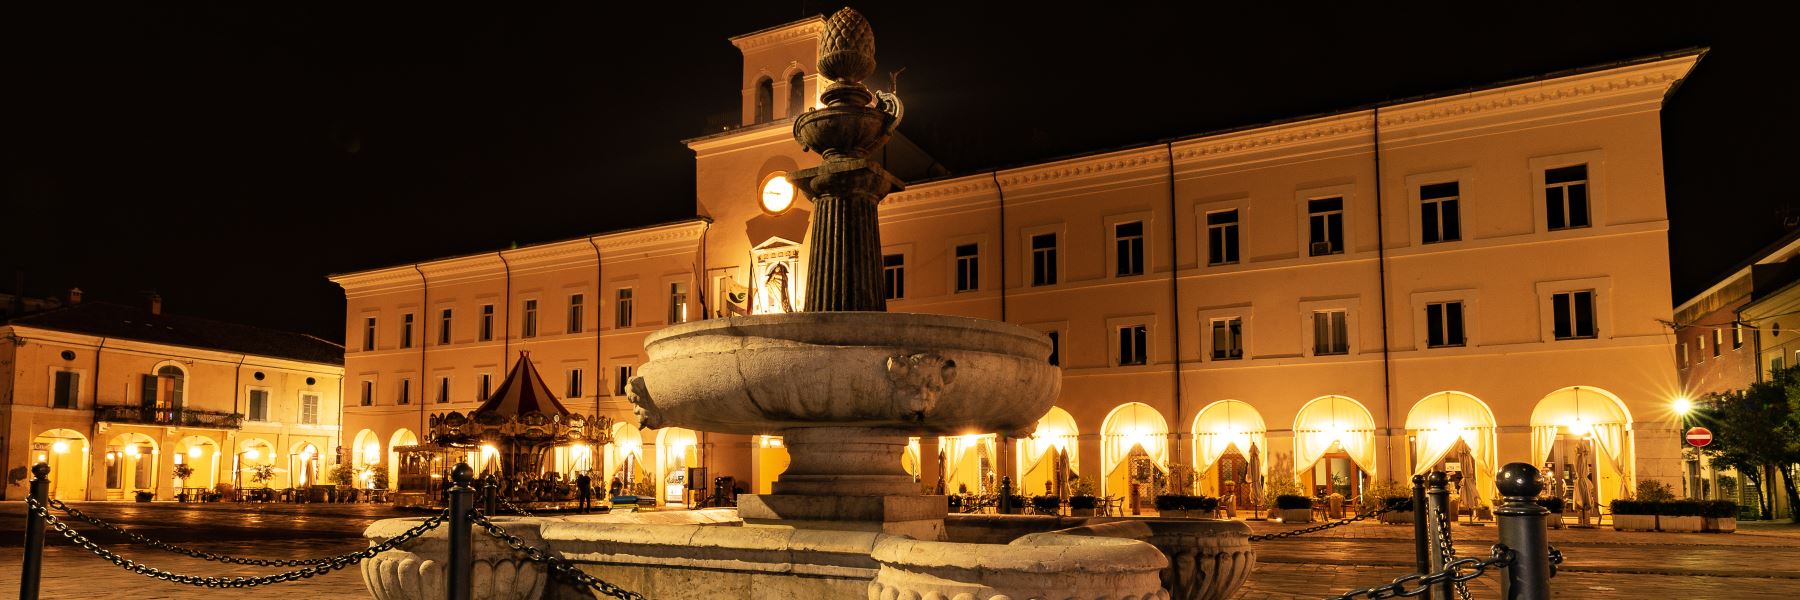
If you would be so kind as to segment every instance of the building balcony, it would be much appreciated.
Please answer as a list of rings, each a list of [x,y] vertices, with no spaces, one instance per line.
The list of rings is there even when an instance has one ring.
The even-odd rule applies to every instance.
[[[135,406],[109,405],[96,407],[96,417],[97,421],[114,423],[170,426],[236,430],[241,429],[243,414],[182,408],[148,408]]]

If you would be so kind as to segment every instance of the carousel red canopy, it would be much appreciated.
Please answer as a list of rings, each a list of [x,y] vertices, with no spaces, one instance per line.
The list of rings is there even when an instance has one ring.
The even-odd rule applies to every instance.
[[[569,417],[572,413],[561,404],[532,365],[528,352],[522,351],[513,368],[498,388],[476,409],[475,414],[487,413],[515,417],[534,412],[550,416]]]

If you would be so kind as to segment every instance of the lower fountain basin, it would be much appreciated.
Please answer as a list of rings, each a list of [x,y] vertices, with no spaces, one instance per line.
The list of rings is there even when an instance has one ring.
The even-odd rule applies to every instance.
[[[1027,434],[1051,405],[1060,390],[1060,370],[1046,362],[1051,349],[1048,339],[1036,331],[995,321],[940,315],[864,312],[811,312],[713,319],[669,327],[649,336],[645,345],[649,359],[630,383],[629,395],[643,426],[655,428],[668,424],[714,432],[770,435],[793,427],[871,427],[921,434],[959,434],[975,431]]]

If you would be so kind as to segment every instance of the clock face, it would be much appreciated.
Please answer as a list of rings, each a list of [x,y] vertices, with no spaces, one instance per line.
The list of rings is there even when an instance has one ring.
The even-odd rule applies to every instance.
[[[761,193],[760,204],[763,210],[772,215],[778,215],[789,209],[793,205],[795,191],[794,187],[784,175],[775,175],[764,184]]]

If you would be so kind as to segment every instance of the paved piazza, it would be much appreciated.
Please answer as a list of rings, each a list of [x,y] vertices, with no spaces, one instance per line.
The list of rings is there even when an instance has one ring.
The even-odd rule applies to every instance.
[[[1800,597],[1800,526],[1747,523],[1735,534],[1661,534],[1568,529],[1550,533],[1568,559],[1552,586],[1558,598],[1774,599]],[[401,513],[376,505],[274,505],[82,503],[73,506],[152,537],[207,551],[262,558],[292,558],[341,554],[366,547],[359,534],[369,522]],[[1245,600],[1316,598],[1383,582],[1405,573],[1410,560],[1410,527],[1359,523],[1303,537],[1258,543],[1259,565],[1238,598]],[[111,598],[149,600],[155,599],[249,597],[283,599],[367,598],[359,573],[351,568],[327,576],[242,592],[215,592],[156,581],[121,570],[56,538],[48,551],[43,580],[44,598],[67,599]],[[141,547],[121,546],[117,536],[102,534],[92,536],[130,558],[178,573],[217,576],[263,575],[277,569],[212,563]],[[17,590],[24,505],[8,501],[0,505],[0,565],[0,596]],[[1464,554],[1481,553],[1496,540],[1493,526],[1457,528],[1458,548]],[[1470,588],[1475,598],[1496,598],[1498,581],[1489,576]],[[1252,521],[1257,534],[1293,527]]]

